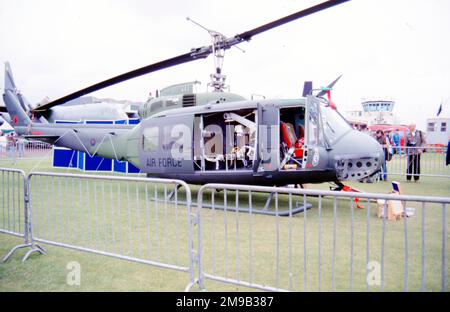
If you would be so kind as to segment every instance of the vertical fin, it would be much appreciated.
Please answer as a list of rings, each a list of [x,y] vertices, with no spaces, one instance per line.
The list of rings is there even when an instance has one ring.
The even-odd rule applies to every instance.
[[[27,126],[31,124],[31,121],[27,113],[23,107],[18,96],[16,87],[11,69],[9,62],[5,62],[5,85],[3,97],[4,102],[7,110],[11,118],[11,123],[13,127],[20,126]]]

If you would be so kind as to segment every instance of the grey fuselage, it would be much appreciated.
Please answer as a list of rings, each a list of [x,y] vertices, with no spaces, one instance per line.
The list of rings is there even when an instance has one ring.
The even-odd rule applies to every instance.
[[[218,104],[214,102],[205,105],[171,109],[157,113],[145,119],[138,126],[118,125],[81,125],[41,124],[33,123],[31,127],[17,127],[23,132],[30,132],[36,136],[54,136],[57,140],[56,145],[62,146],[108,158],[128,161],[150,176],[181,179],[189,183],[200,184],[215,182],[242,184],[273,185],[283,185],[301,183],[317,183],[342,180],[357,180],[371,175],[378,171],[385,157],[380,145],[370,136],[351,129],[337,112],[328,108],[319,108],[320,103],[315,103],[315,109],[307,109],[307,99],[290,100],[239,101]],[[302,157],[289,157],[289,152],[283,151],[283,135],[280,129],[282,121],[305,127],[305,136]],[[341,123],[340,128],[328,129],[324,128],[327,123]]]

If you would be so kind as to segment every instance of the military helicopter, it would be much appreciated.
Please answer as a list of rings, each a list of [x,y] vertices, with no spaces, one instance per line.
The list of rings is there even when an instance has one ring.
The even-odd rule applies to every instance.
[[[239,95],[224,91],[225,79],[219,64],[211,78],[211,85],[215,90],[207,94],[190,93],[190,84],[180,85],[149,101],[150,105],[141,111],[143,119],[139,125],[59,124],[32,121],[21,104],[10,66],[5,64],[5,85],[3,97],[15,130],[24,136],[95,155],[130,162],[149,176],[181,179],[191,184],[218,183],[273,185],[331,182],[346,180],[359,180],[372,175],[379,170],[384,160],[384,154],[380,145],[370,136],[354,130],[340,114],[331,101],[329,89],[316,90],[309,88],[300,99],[276,100],[246,100]],[[211,31],[213,44],[193,49],[186,53],[119,75],[32,109],[33,115],[41,119],[49,109],[95,91],[139,76],[213,55],[217,65],[223,60],[224,51],[265,31],[343,3],[348,0],[330,0],[229,38]]]

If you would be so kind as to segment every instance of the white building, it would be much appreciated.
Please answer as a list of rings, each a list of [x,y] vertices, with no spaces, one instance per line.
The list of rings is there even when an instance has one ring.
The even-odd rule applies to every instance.
[[[432,118],[427,118],[427,144],[440,144],[447,145],[450,138],[450,117],[436,117]]]
[[[361,103],[363,110],[349,111],[346,112],[346,117],[349,122],[360,123],[366,124],[367,126],[377,124],[385,124],[394,125],[399,123],[397,117],[394,115],[393,110],[395,103],[393,100],[366,100]]]

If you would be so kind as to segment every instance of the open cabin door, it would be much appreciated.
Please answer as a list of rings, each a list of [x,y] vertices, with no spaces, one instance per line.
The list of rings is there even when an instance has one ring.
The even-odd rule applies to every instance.
[[[305,117],[305,138],[304,151],[302,165],[303,168],[313,168],[318,167],[320,162],[323,162],[324,158],[320,156],[325,154],[325,143],[322,122],[320,107],[320,101],[314,96],[308,95],[306,100]]]
[[[279,157],[279,148],[280,144],[279,140],[280,136],[279,127],[279,109],[271,104],[262,105],[258,103],[257,110],[257,136],[256,159],[253,166],[253,173],[259,175],[265,172],[270,172],[278,170],[280,162]]]

